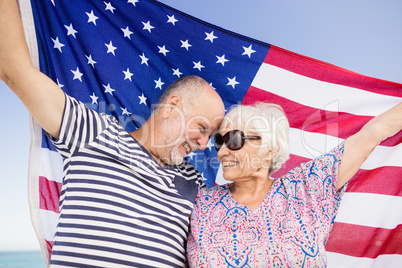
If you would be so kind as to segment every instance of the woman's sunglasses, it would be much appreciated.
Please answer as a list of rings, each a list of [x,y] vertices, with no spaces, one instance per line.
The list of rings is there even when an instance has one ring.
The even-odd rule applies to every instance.
[[[215,141],[214,144],[217,151],[225,144],[228,149],[233,150],[237,150],[241,149],[244,145],[245,144],[245,140],[258,140],[262,138],[258,136],[245,136],[243,132],[240,130],[233,130],[226,133],[222,136],[221,134],[216,134],[214,137]]]

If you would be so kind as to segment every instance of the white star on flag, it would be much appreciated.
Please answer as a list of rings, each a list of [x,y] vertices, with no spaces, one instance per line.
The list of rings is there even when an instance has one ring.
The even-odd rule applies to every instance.
[[[249,58],[251,58],[251,54],[256,52],[256,51],[252,49],[252,45],[250,45],[250,46],[246,48],[246,47],[243,46],[244,52],[242,55],[248,55]]]
[[[202,68],[204,68],[206,67],[202,65],[200,60],[199,62],[195,63],[197,62],[193,62],[194,66],[193,69],[198,69],[200,72]]]
[[[171,52],[165,48],[165,44],[163,47],[159,47],[158,45],[159,50],[158,54],[159,53],[165,54],[163,55],[166,56],[166,53]]]
[[[180,77],[183,73],[180,72],[179,68],[175,69],[172,68],[173,72],[173,75],[176,75],[179,79]]]
[[[96,96],[95,93],[94,91],[92,95],[90,95],[90,97],[92,100],[92,104],[98,104],[97,101],[99,97]]]
[[[218,59],[219,60],[215,63],[221,63],[223,67],[226,61],[227,62],[230,60],[225,59],[225,55],[220,56],[222,57],[216,56]]]
[[[110,84],[109,83],[105,86],[104,84],[103,86],[105,89],[105,93],[110,93],[113,97],[113,93],[115,90],[111,88]]]
[[[91,64],[93,68],[95,68],[94,64],[98,63],[97,62],[93,60],[91,55],[87,56],[88,55],[85,55],[88,61],[88,64]]]
[[[169,19],[168,20],[168,21],[166,22],[171,23],[174,25],[175,25],[175,23],[179,20],[175,19],[174,15],[171,16],[167,15]]]
[[[117,9],[113,7],[110,2],[108,3],[107,4],[104,0],[104,3],[106,6],[105,10],[109,10],[110,11],[114,14],[114,10]]]
[[[123,30],[124,36],[125,37],[126,37],[130,39],[131,41],[131,34],[132,34],[134,33],[129,30],[129,26],[128,25],[125,29],[121,28],[122,32]]]
[[[131,76],[134,74],[130,72],[129,68],[127,68],[127,71],[122,70],[124,71],[122,72],[126,75],[125,76],[124,80],[128,79],[128,80],[132,81]]]
[[[190,152],[187,156],[188,157],[192,160],[193,160],[193,158],[196,154],[194,152]]]
[[[143,92],[141,96],[137,96],[140,98],[140,103],[138,104],[142,104],[146,105],[146,100],[148,99],[144,96]]]
[[[122,115],[126,115],[125,114],[128,116],[132,115],[131,114],[127,109],[128,108],[124,108],[120,107],[122,110]]]
[[[141,59],[141,64],[146,64],[148,67],[148,61],[149,59],[145,56],[144,52],[142,55],[139,55]]]
[[[214,145],[212,141],[212,139],[211,137],[208,141],[207,147],[211,152],[211,148],[215,146]]]
[[[162,90],[162,86],[164,83],[163,81],[162,83],[160,76],[158,80],[154,80],[154,81],[156,84],[155,88],[158,88]]]
[[[113,46],[113,45],[111,40],[109,44],[106,44],[105,42],[105,44],[107,47],[108,48],[107,53],[113,53],[111,54],[115,55],[114,51],[118,48]]]
[[[151,26],[150,21],[149,21],[146,23],[142,22],[144,26],[143,30],[148,30],[151,34],[151,30],[155,27]]]
[[[65,86],[61,84],[57,78],[57,85],[61,88]]]
[[[236,87],[234,86],[240,83],[236,81],[236,75],[235,77],[231,79],[232,78],[227,77],[227,78],[229,81],[227,85],[233,86],[232,87],[233,89]]]
[[[206,40],[210,40],[212,44],[213,42],[213,40],[219,37],[214,36],[214,31],[210,31],[212,32],[210,33],[205,32],[205,34],[208,36],[204,39]]]
[[[87,13],[86,11],[86,15],[87,14],[89,18],[88,19],[88,23],[92,22],[95,26],[96,25],[96,21],[98,18],[98,17],[94,15],[93,10],[91,10],[91,13]]]
[[[182,47],[186,48],[187,52],[189,49],[189,47],[193,46],[192,45],[188,43],[188,40],[184,41],[180,40],[182,44],[181,47]]]
[[[76,70],[76,71],[71,70],[71,71],[74,75],[73,80],[77,79],[81,81],[82,82],[81,76],[82,78],[83,74],[83,73],[80,72],[78,66]]]
[[[66,28],[68,32],[67,31],[67,36],[70,35],[71,35],[75,38],[76,38],[75,34],[78,33],[73,27],[71,22],[69,26],[65,25],[64,25]]]
[[[128,0],[128,3],[130,3],[134,5],[135,7],[135,4],[140,0]]]
[[[61,48],[65,46],[65,45],[59,42],[59,38],[57,36],[56,39],[51,38],[54,44],[54,47],[52,48],[57,48],[62,54],[62,50]]]

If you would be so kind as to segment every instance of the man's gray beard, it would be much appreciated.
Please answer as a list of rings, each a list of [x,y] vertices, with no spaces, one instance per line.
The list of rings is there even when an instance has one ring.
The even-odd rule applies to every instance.
[[[173,165],[178,165],[182,164],[183,160],[183,156],[179,154],[177,149],[179,148],[175,148],[174,150],[170,151],[169,156],[170,154],[170,159]]]
[[[164,134],[164,139],[163,137],[164,142],[166,145],[166,151],[168,152],[169,158],[169,162],[174,165],[179,165],[183,162],[183,158],[184,158],[179,152],[179,144],[175,143],[172,145],[167,145],[172,143],[173,141],[169,139],[173,136],[171,134],[175,126],[174,122],[170,122],[164,121],[162,123],[162,130]]]

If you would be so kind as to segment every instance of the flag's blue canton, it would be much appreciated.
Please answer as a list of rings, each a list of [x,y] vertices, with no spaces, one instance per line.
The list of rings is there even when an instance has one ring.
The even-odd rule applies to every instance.
[[[116,116],[129,131],[133,131],[149,117],[151,109],[167,86],[181,76],[193,74],[201,76],[209,82],[223,98],[226,108],[242,101],[259,67],[267,54],[269,46],[231,33],[198,20],[153,1],[141,0],[116,1],[46,0],[32,0],[32,5],[38,40],[41,70],[53,79],[68,94],[80,100],[95,110]],[[219,165],[216,159],[216,152],[211,142],[205,152],[195,152],[188,157],[207,180],[207,185],[212,187]],[[38,21],[47,21],[39,26]],[[48,147],[45,140],[43,146]]]

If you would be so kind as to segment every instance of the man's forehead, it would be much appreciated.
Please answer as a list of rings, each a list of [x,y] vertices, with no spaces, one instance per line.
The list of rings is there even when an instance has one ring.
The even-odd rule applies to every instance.
[[[189,118],[191,122],[201,125],[206,128],[217,128],[220,124],[222,118],[217,116],[218,117],[208,117],[204,115],[200,115],[196,116],[192,116],[192,118]]]
[[[215,109],[212,107],[208,108],[207,104],[206,106],[205,104],[204,107],[194,107],[194,108],[190,114],[190,116],[198,118],[205,121],[207,120],[211,122],[213,121],[216,122],[220,123],[222,120],[224,116],[224,115],[219,109]]]

